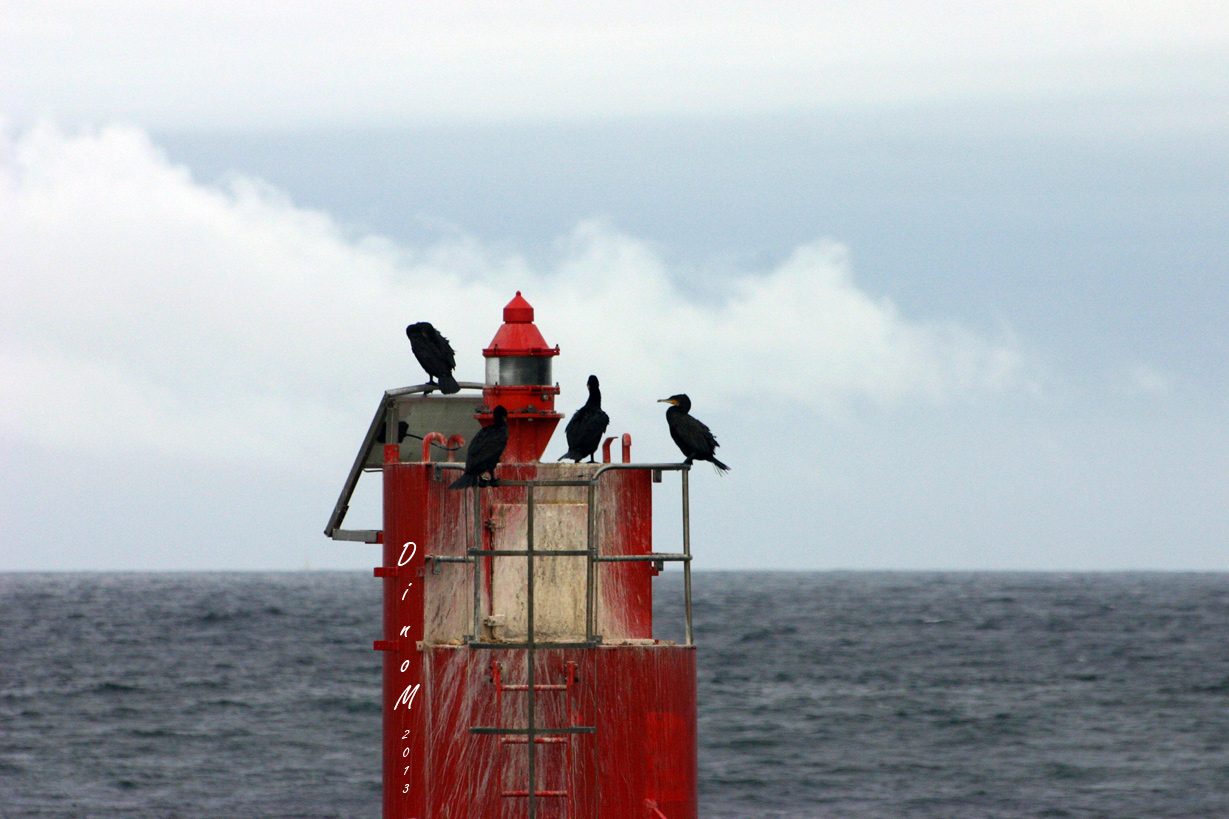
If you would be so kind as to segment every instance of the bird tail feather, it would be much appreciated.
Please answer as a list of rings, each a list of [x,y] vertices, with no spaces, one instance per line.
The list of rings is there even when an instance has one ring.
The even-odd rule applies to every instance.
[[[448,489],[462,489],[475,486],[478,484],[478,476],[466,473],[468,474],[464,474],[451,484],[449,485]]]
[[[459,392],[460,388],[458,383],[451,373],[443,373],[437,378],[440,386],[440,391],[444,394],[453,394]]]
[[[718,474],[721,474],[727,471],[729,471],[730,467],[714,457],[711,462],[716,466],[718,470]]]

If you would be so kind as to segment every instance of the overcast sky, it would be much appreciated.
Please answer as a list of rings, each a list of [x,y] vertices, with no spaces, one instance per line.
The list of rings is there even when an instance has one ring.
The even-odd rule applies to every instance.
[[[728,476],[697,469],[691,487],[699,568],[1006,569],[1229,569],[1229,4],[1223,3],[378,3],[0,3],[0,450],[4,471],[0,570],[367,568],[379,560],[375,546],[333,543],[320,534],[382,390],[422,381],[403,332],[408,322],[430,320],[453,340],[461,380],[477,380],[503,304],[521,289],[549,343],[558,343],[562,411],[583,403],[585,376],[599,374],[613,433],[632,432],[636,460],[677,460],[657,398],[683,391],[719,438]],[[378,528],[378,476],[367,476],[347,526]],[[659,495],[663,518],[677,498]]]

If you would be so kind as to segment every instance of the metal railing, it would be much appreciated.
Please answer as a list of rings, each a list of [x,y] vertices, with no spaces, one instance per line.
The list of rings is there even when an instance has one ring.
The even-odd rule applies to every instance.
[[[397,399],[418,394],[427,394],[438,389],[436,385],[422,384],[386,391],[381,398],[369,427],[324,530],[324,534],[334,540],[379,543],[380,530],[347,530],[341,528],[351,499],[363,472],[376,471],[379,467],[367,465],[372,448],[376,445],[380,429],[385,429],[385,442],[396,442],[399,418],[396,409]],[[485,385],[477,382],[458,382],[462,390],[481,391]],[[428,444],[425,439],[423,445],[425,450]]]
[[[474,515],[473,540],[465,555],[426,555],[428,561],[471,564],[473,607],[470,634],[465,636],[469,647],[479,649],[526,649],[527,682],[525,686],[527,727],[474,726],[469,729],[471,734],[525,736],[528,756],[528,818],[536,819],[536,801],[539,796],[554,795],[538,791],[536,773],[536,737],[594,733],[594,726],[572,726],[560,728],[539,728],[536,724],[536,649],[596,648],[602,641],[599,629],[599,568],[603,563],[652,562],[661,567],[667,560],[683,563],[684,591],[685,645],[693,646],[690,534],[689,527],[689,463],[634,464],[630,463],[604,463],[588,479],[500,480],[498,486],[526,487],[526,550],[499,550],[482,548],[482,499],[480,487],[474,490]],[[598,514],[602,476],[611,470],[652,470],[652,482],[660,482],[663,471],[681,472],[682,520],[682,552],[633,555],[601,555]],[[554,642],[537,640],[535,624],[535,559],[547,557],[575,557],[586,556],[585,637],[584,642]],[[526,640],[521,642],[482,641],[482,592],[483,558],[489,560],[496,557],[524,557],[526,561]],[[538,551],[535,547],[535,493],[539,487],[586,487],[586,548]],[[442,480],[444,471],[464,469],[462,464],[435,463],[435,478]]]
[[[470,631],[465,640],[471,648],[527,648],[532,639],[522,643],[481,641],[481,558],[525,557],[528,565],[527,612],[527,633],[533,638],[533,559],[545,557],[585,557],[589,560],[586,575],[586,611],[585,640],[581,642],[537,642],[539,648],[586,648],[600,644],[603,638],[597,633],[599,598],[597,591],[599,582],[598,567],[603,563],[652,562],[660,566],[666,562],[683,563],[685,645],[693,646],[691,567],[689,505],[689,473],[691,465],[683,463],[603,463],[589,479],[499,480],[498,487],[526,487],[527,548],[523,550],[495,550],[482,547],[482,506],[480,490],[474,492],[473,544],[466,550],[465,556],[428,554],[425,560],[440,563],[467,563],[472,565],[473,607]],[[602,475],[615,470],[652,470],[654,482],[660,482],[661,472],[676,471],[681,473],[682,526],[682,551],[624,555],[601,555],[599,542],[598,501]],[[533,525],[536,487],[587,487],[586,504],[587,510],[586,549],[540,551],[535,549]],[[437,480],[443,480],[442,473],[447,470],[463,470],[463,464],[433,463]]]

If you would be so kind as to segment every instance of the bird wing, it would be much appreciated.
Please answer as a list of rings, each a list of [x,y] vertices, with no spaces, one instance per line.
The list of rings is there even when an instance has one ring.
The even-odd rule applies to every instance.
[[[609,423],[608,415],[604,411],[585,406],[575,412],[565,428],[565,434],[570,445],[574,440],[578,441],[589,436],[598,435],[605,431]]]
[[[497,465],[508,442],[508,427],[504,425],[498,426],[493,425],[480,429],[471,440],[467,454],[465,472],[473,474],[480,474],[491,470]]]
[[[449,371],[455,369],[455,353],[448,339],[431,325],[428,333],[440,356],[444,361]]]
[[[586,428],[592,430],[599,435],[607,430],[609,423],[609,417],[603,410],[597,410],[586,425]]]
[[[574,436],[579,430],[584,422],[584,408],[582,407],[573,414],[565,427],[565,436],[570,442]]]
[[[715,437],[708,426],[697,418],[689,414],[684,416],[687,420],[687,424],[692,434],[703,438],[709,442],[714,448],[719,446]]]
[[[710,429],[702,422],[690,415],[681,413],[675,416],[669,426],[672,437],[684,454],[690,457],[700,456],[704,458],[711,456],[713,450],[719,446]]]

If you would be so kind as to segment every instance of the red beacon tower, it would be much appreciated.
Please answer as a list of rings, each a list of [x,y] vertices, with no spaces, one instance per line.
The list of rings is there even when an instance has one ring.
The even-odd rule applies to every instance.
[[[384,636],[374,644],[383,654],[383,819],[696,819],[696,665],[692,633],[687,465],[675,463],[630,463],[630,436],[624,434],[622,463],[611,463],[608,437],[602,463],[542,463],[541,457],[562,415],[555,412],[551,365],[560,348],[548,346],[533,321],[533,309],[519,294],[504,308],[504,323],[486,350],[486,384],[463,382],[460,396],[424,395],[424,385],[385,392],[325,533],[335,539],[383,543],[383,562],[374,572],[384,582]],[[497,472],[499,486],[448,491],[461,465],[433,443],[463,445],[498,404],[508,409],[509,443]],[[653,639],[653,579],[668,560],[683,563],[683,643]],[[652,551],[652,486],[668,471],[680,472],[682,511],[681,552]],[[383,529],[342,530],[350,495],[364,469],[383,473]],[[410,441],[376,447],[399,423],[423,442]]]

